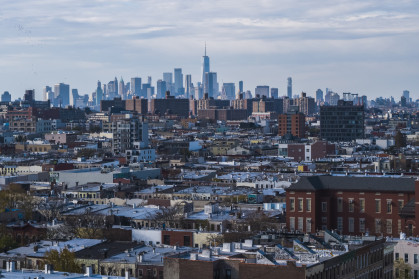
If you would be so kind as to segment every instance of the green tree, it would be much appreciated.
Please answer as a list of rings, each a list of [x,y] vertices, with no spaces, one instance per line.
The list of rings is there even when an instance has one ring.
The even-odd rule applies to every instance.
[[[33,196],[27,195],[25,191],[19,185],[15,184],[11,184],[7,190],[0,191],[0,212],[4,212],[6,208],[13,209],[21,209],[25,215],[25,219],[28,220],[32,219],[33,213],[37,207],[38,203],[39,203]]]
[[[16,248],[19,246],[12,237],[8,235],[4,226],[3,225],[0,229],[0,252],[5,252],[12,249]]]
[[[412,279],[411,270],[412,269],[410,265],[406,263],[405,263],[403,259],[399,259],[394,262],[394,268],[395,276],[394,278],[408,279]]]
[[[70,251],[66,248],[65,248],[59,252],[56,250],[52,250],[45,253],[45,257],[44,262],[45,264],[49,264],[53,266],[54,270],[65,272],[78,273],[82,272],[82,268],[81,267],[77,262],[74,253]]]

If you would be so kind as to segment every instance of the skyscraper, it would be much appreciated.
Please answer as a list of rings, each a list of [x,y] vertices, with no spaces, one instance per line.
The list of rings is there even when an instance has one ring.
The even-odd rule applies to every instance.
[[[241,93],[245,92],[243,90],[243,81],[239,81],[239,92]]]
[[[32,90],[25,90],[24,99],[24,101],[31,102],[33,102],[35,99],[35,91],[34,89]]]
[[[204,93],[208,93],[209,98],[216,98],[218,94],[218,90],[217,73],[213,72],[209,72],[205,73]]]
[[[125,84],[123,78],[121,77],[119,84],[119,95],[122,99],[126,99],[125,96]]]
[[[157,99],[161,99],[165,97],[165,93],[167,89],[166,81],[160,79],[160,80],[157,81],[157,93],[156,91],[157,96],[156,97]]]
[[[181,92],[184,90],[182,90],[183,86],[183,78],[182,69],[180,68],[175,68],[174,71],[174,82],[175,96],[182,94]]]
[[[70,105],[74,107],[76,103],[76,100],[79,98],[78,89],[75,89],[75,88],[71,90],[71,92]]]
[[[406,98],[406,102],[409,103],[410,101],[410,92],[408,90],[404,90],[403,92],[403,96]]]
[[[43,90],[43,99],[44,101],[48,101],[48,100],[52,101],[54,97],[52,90],[53,89],[49,86],[45,86],[45,88]]]
[[[292,78],[290,77],[288,77],[287,82],[288,80],[287,89],[287,97],[290,99],[292,99]]]
[[[115,91],[115,96],[118,96],[119,95],[118,86],[118,81],[116,77],[115,77],[114,81]]]
[[[262,86],[257,86],[255,89],[255,93],[256,97],[258,95],[261,97],[266,96],[264,97],[269,97],[269,86],[264,85]]]
[[[62,83],[61,83],[54,85],[54,93],[56,101],[56,105],[59,106],[65,107],[69,105],[70,103],[70,86],[66,84]]]
[[[319,88],[316,92],[316,101],[318,104],[323,101],[323,91],[320,89]]]
[[[279,95],[279,91],[278,88],[271,88],[271,98],[278,99]]]
[[[205,43],[205,48],[204,55],[202,61],[202,84],[205,84],[205,74],[209,72],[210,72],[210,60],[208,56],[206,54],[206,45]]]
[[[163,81],[164,81],[169,84],[172,84],[173,82],[173,74],[169,72],[165,72],[167,73],[163,73]]]
[[[401,100],[400,103],[401,107],[406,107],[407,101],[406,97],[405,96],[401,96]]]
[[[118,84],[113,81],[109,81],[107,85],[107,91],[106,89],[107,98],[105,99],[112,99],[116,97],[117,97],[117,91]],[[105,93],[105,90],[104,91]]]
[[[148,98],[148,94],[150,93],[148,89],[151,88],[151,84],[145,83],[142,86],[142,88],[141,97],[146,98]]]
[[[192,91],[193,84],[192,83],[192,78],[190,74],[185,76],[185,87],[186,91],[185,89],[186,97],[188,98],[193,94]]]
[[[4,91],[4,92],[1,96],[1,102],[11,102],[11,95],[8,91]]]
[[[96,105],[100,105],[100,103],[103,98],[103,92],[102,88],[101,83],[100,81],[97,82],[96,95]]]
[[[233,83],[223,83],[223,92],[225,92],[226,98],[229,100],[231,100],[235,99],[235,84]]]
[[[132,95],[136,96],[140,96],[141,92],[141,83],[142,81],[140,77],[133,77],[135,78],[131,78],[131,91]]]

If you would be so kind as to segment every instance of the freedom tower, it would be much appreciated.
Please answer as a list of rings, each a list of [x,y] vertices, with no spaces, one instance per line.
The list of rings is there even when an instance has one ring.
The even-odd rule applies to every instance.
[[[202,78],[201,80],[202,84],[205,84],[205,74],[209,72],[210,72],[210,62],[209,58],[206,54],[206,42],[205,44],[205,50],[202,62]]]

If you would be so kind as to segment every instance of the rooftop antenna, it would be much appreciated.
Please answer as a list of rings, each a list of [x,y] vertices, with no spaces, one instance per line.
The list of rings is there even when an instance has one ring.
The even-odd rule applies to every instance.
[[[206,56],[206,40],[205,43],[205,47],[204,56]]]

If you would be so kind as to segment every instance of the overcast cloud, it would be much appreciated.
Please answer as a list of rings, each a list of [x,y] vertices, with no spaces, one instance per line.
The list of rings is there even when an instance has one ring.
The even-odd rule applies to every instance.
[[[25,89],[35,89],[40,100],[43,86],[63,82],[70,84],[71,88],[78,88],[80,94],[89,94],[95,90],[97,80],[107,82],[116,76],[127,81],[134,76],[153,76],[153,83],[162,77],[162,73],[181,66],[184,74],[192,74],[193,83],[199,81],[204,44],[206,40],[211,63],[211,70],[218,72],[219,83],[244,81],[245,89],[253,92],[256,85],[268,85],[278,87],[281,95],[286,93],[286,78],[292,75],[295,94],[304,91],[311,95],[319,88],[330,88],[340,93],[344,91],[366,95],[370,98],[395,96],[398,100],[404,89],[409,89],[413,98],[419,98],[419,3],[413,0],[387,1],[358,0],[344,1],[247,0],[227,1],[104,0],[39,0],[34,1],[3,1],[0,13],[0,69],[1,73],[0,92],[8,90],[15,98],[22,96]]]

